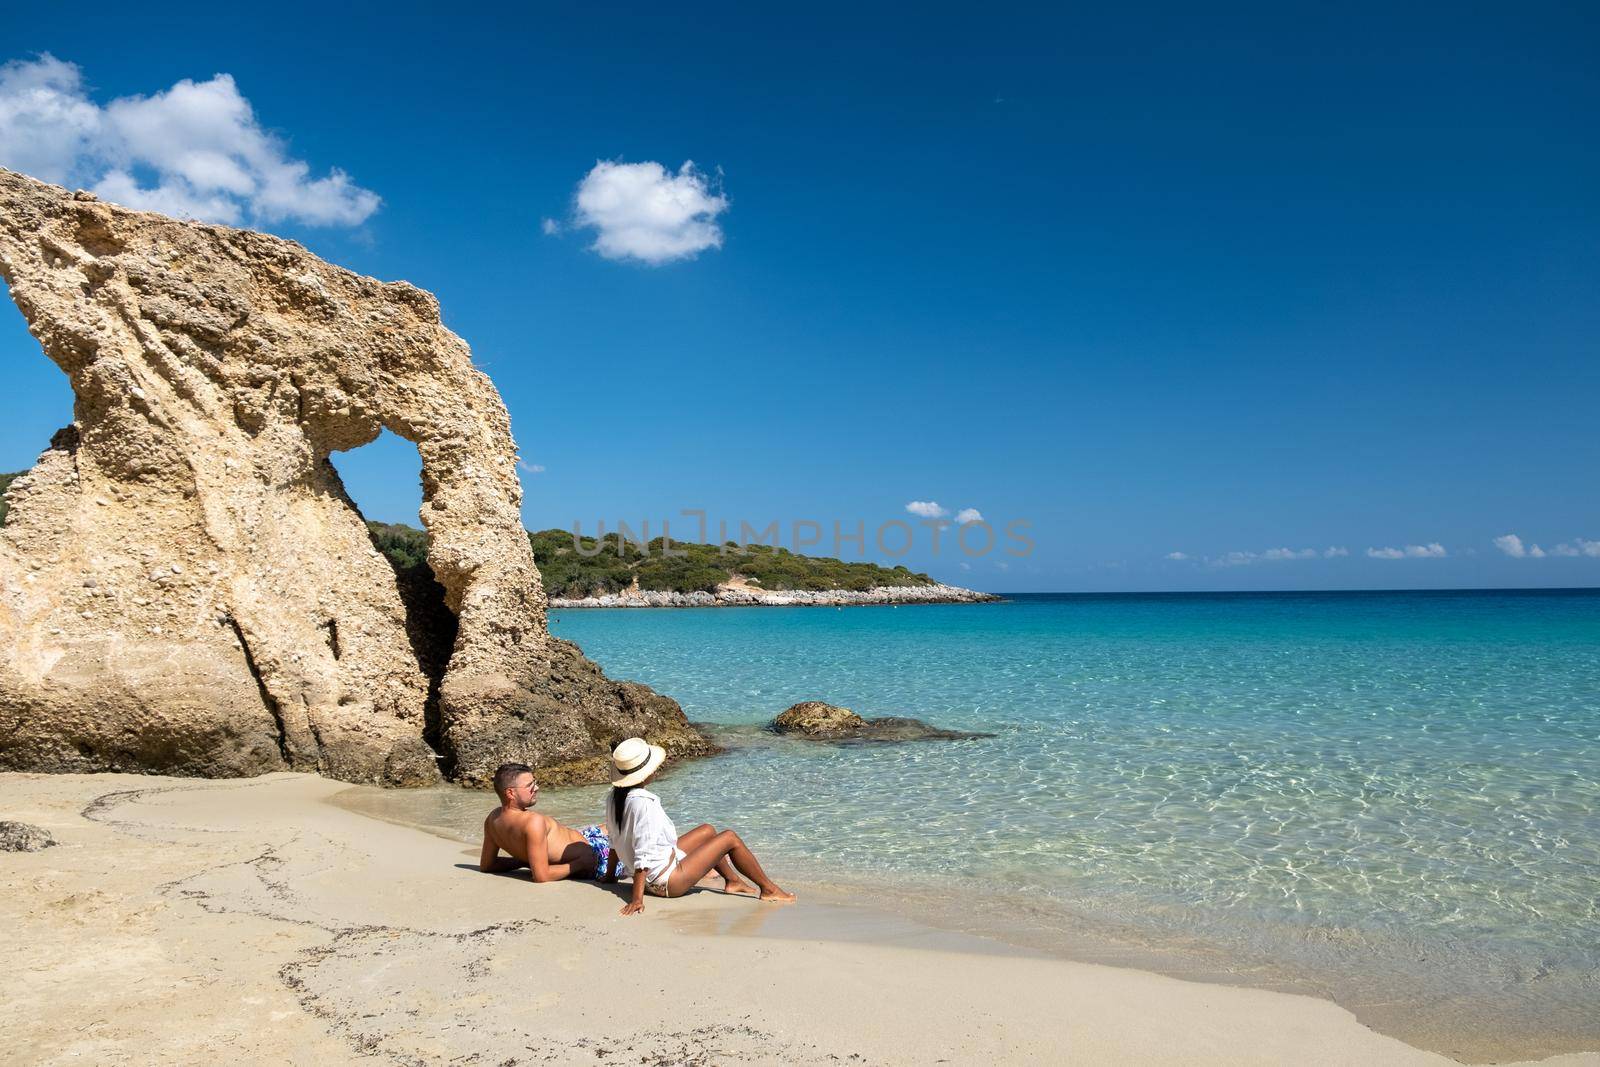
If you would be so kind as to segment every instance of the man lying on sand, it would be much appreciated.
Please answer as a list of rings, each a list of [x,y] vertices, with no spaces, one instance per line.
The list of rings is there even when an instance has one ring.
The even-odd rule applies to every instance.
[[[505,763],[497,769],[493,782],[502,805],[490,812],[485,821],[480,871],[498,873],[529,867],[534,882],[545,882],[574,877],[614,878],[616,873],[607,871],[611,845],[602,826],[589,826],[577,831],[532,810],[537,803],[538,789],[531,768],[521,763]],[[510,858],[499,856],[502,850],[510,854]]]

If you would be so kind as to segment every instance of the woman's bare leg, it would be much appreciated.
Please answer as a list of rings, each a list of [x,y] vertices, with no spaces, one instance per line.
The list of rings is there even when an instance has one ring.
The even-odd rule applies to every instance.
[[[764,870],[736,832],[724,829],[689,852],[674,870],[668,882],[669,895],[676,896],[688,891],[707,873],[723,861],[731,860],[734,867],[758,886],[761,900],[780,902],[794,901],[794,895],[783,890],[767,876]]]
[[[755,895],[759,892],[757,888],[743,881],[737,874],[728,859],[725,857],[714,866],[716,871],[725,881],[724,892],[737,895]],[[717,832],[711,824],[702,824],[679,836],[677,845],[687,854],[714,838]]]

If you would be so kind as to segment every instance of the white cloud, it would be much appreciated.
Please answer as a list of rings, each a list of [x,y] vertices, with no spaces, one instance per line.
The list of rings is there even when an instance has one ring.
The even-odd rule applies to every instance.
[[[675,176],[658,162],[626,164],[600,160],[578,185],[576,196],[576,224],[598,230],[593,250],[611,259],[634,259],[654,265],[693,256],[709,248],[721,248],[724,236],[715,218],[729,208],[728,198],[713,190],[706,177],[690,161],[684,163]]]
[[[517,466],[526,473],[533,474],[543,473],[547,469],[544,465],[531,463],[518,459]]]
[[[956,513],[954,522],[959,525],[968,523],[984,521],[982,514],[978,509],[969,507],[960,510]]]
[[[1548,552],[1536,544],[1525,545],[1517,535],[1510,534],[1492,539],[1495,546],[1510,557],[1517,558],[1575,557],[1584,556],[1600,558],[1600,542],[1579,538],[1570,543],[1565,542],[1554,545]]]
[[[46,53],[31,61],[12,60],[0,67],[0,164],[54,183],[67,181],[87,147],[100,138],[103,119],[100,109],[85,98],[79,69]]]
[[[93,185],[93,191],[104,200],[141,210],[153,211],[175,217],[231,225],[240,225],[244,214],[242,205],[234,198],[222,193],[205,194],[180,184],[164,183],[153,188],[144,188],[127,172],[113,169]]]
[[[1346,547],[1338,546],[1327,548],[1322,555],[1326,558],[1331,558],[1348,557],[1349,551]]]
[[[561,230],[561,224],[552,218],[546,217],[541,220],[541,231],[546,236],[555,236],[560,234]]]
[[[1520,537],[1515,534],[1508,534],[1493,538],[1493,544],[1505,554],[1514,558],[1522,558],[1527,554]]]
[[[1167,554],[1164,558],[1168,560],[1177,561],[1185,561],[1190,559],[1189,555],[1180,551],[1174,551]]]
[[[922,501],[912,500],[905,505],[905,510],[909,513],[925,518],[941,518],[948,515],[948,511],[936,502],[932,501]]]
[[[1370,547],[1365,551],[1368,557],[1376,559],[1394,560],[1410,558],[1441,558],[1449,554],[1441,544],[1436,542],[1425,545],[1406,545],[1403,549],[1390,547],[1376,548]]]
[[[1285,547],[1269,548],[1259,553],[1252,551],[1233,551],[1218,557],[1208,557],[1207,563],[1215,567],[1243,566],[1261,562],[1278,562],[1302,560],[1318,558],[1322,554],[1313,548],[1293,549]],[[1167,559],[1189,558],[1181,553],[1171,553]]]
[[[222,223],[274,223],[288,221],[317,226],[358,225],[379,208],[378,195],[353,184],[347,174],[334,167],[325,177],[313,178],[308,163],[289,157],[285,142],[264,130],[230,75],[220,73],[201,83],[186,79],[155,95],[119,97],[102,106],[89,99],[78,67],[45,53],[32,60],[15,60],[0,66],[0,164],[55,182],[86,185],[102,198],[135,208]]]
[[[965,571],[970,571],[971,567],[970,563],[962,560],[959,564],[960,568]]]

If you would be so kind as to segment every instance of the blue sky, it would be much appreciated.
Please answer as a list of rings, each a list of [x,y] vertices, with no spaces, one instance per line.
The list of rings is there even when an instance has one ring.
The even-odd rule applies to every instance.
[[[209,6],[167,16],[26,4],[6,14],[0,59],[35,64],[42,52],[77,67],[79,102],[97,116],[146,115],[112,103],[226,75],[267,137],[262,173],[302,160],[294,210],[235,195],[238,220],[285,234],[352,270],[430,288],[506,399],[527,465],[525,519],[531,527],[659,522],[693,533],[683,508],[759,527],[808,519],[872,532],[891,519],[914,524],[909,566],[995,591],[1600,585],[1600,140],[1600,15],[1587,5],[1239,7],[1200,14],[1185,6],[1042,12],[1029,8],[865,8],[614,10],[591,20],[560,10],[438,16],[392,4],[371,17],[280,3],[239,16]],[[70,391],[10,309],[0,309],[0,355],[8,369],[0,469],[23,469],[70,414]],[[667,255],[602,208],[580,211],[577,192],[598,164],[661,164],[658,185],[706,209],[664,236],[700,252],[652,264],[600,254],[597,243]],[[415,523],[417,456],[404,442],[386,441],[335,459],[369,517]],[[935,554],[911,501],[1031,524],[1028,556]],[[157,143],[126,172],[149,195],[166,129],[127,121]],[[39,148],[13,120],[9,143],[0,101],[0,164]],[[105,180],[105,159],[79,161],[87,180]],[[337,168],[347,186],[316,186]],[[1520,557],[1494,544],[1514,533]]]

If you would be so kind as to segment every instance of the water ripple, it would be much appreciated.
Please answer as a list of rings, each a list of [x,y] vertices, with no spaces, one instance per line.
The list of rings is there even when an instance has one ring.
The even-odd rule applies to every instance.
[[[552,628],[579,643],[614,676],[636,678],[678,698],[693,720],[749,728],[800,699],[828,699],[869,715],[912,715],[940,725],[996,732],[993,740],[889,746],[753,744],[736,728],[732,755],[677,772],[661,788],[674,812],[736,823],[769,851],[817,876],[863,875],[911,884],[1002,885],[1153,932],[1174,932],[1326,974],[1389,975],[1396,990],[1502,990],[1559,973],[1600,1009],[1600,596],[1395,596],[1040,598],[993,606],[558,613]]]

